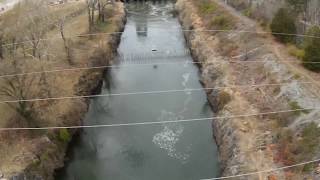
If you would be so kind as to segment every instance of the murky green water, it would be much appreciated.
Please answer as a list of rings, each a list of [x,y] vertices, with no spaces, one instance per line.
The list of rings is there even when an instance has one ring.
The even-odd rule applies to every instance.
[[[97,129],[84,129],[80,139],[72,151],[72,156],[62,175],[55,179],[62,180],[196,180],[218,176],[217,150],[212,137],[211,121],[194,122],[118,127],[112,127]],[[198,69],[192,64],[181,63],[177,64],[160,64],[164,62],[180,61],[187,62],[192,61],[190,55],[183,53],[187,50],[178,20],[171,14],[174,4],[169,1],[161,1],[159,2],[135,3],[127,4],[128,14],[128,19],[118,52],[121,58],[118,68],[112,68],[107,78],[111,78],[111,89],[106,88],[106,82],[102,93],[119,93],[143,91],[153,91],[192,88],[201,88],[199,81]],[[103,97],[92,100],[85,124],[89,125],[98,124],[129,123],[210,117],[212,113],[206,99],[205,91],[196,92],[186,92]],[[127,63],[158,63],[158,65],[128,66]]]

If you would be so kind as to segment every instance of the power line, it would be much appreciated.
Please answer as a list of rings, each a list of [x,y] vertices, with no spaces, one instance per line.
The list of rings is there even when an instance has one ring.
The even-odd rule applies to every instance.
[[[270,84],[272,83],[268,84],[263,84],[243,85],[235,85],[225,86],[204,88],[184,89],[169,90],[153,91],[145,91],[135,92],[121,93],[101,94],[93,95],[73,96],[54,97],[44,98],[24,99],[0,101],[0,104],[8,103],[29,102],[43,101],[56,100],[78,99],[85,98],[105,97],[114,96],[120,96],[137,95],[158,94],[168,93],[187,92],[197,91],[210,90],[215,90],[227,88],[239,88],[254,87],[275,86],[287,85],[291,83],[276,83]],[[297,83],[304,84],[314,84],[311,82],[302,82],[296,81]]]
[[[188,122],[206,121],[208,120],[229,119],[239,118],[257,116],[274,114],[285,113],[312,110],[320,110],[320,106],[316,108],[305,108],[290,110],[275,111],[259,113],[246,114],[229,116],[220,116],[203,118],[189,119],[176,120],[164,121],[157,121],[130,123],[109,124],[94,125],[90,125],[70,126],[63,126],[43,127],[36,127],[16,128],[0,128],[0,131],[24,130],[42,130],[63,129],[71,129],[92,128],[98,128],[113,127],[134,126],[144,125],[163,124],[171,123]]]
[[[0,78],[4,78],[18,76],[32,75],[37,74],[48,73],[63,72],[72,71],[91,70],[96,69],[115,68],[125,67],[136,66],[145,66],[162,65],[181,64],[202,64],[216,62],[222,62],[219,60],[208,60],[210,61],[202,62],[187,61],[183,61],[177,62],[179,61],[172,62],[146,63],[132,64],[134,63],[115,65],[104,65],[100,66],[82,67],[67,68],[61,69],[46,70],[42,71],[27,72],[8,74],[0,75]],[[226,60],[223,62],[232,63],[265,63],[272,60],[251,60],[245,61],[237,60],[239,61],[234,60],[230,61]],[[280,62],[284,62],[301,63],[303,62],[301,62],[290,60],[280,60]],[[320,62],[304,62],[302,63],[309,64],[320,64]]]
[[[169,32],[179,31],[186,32],[228,32],[243,33],[262,34],[271,34],[276,35],[293,36],[303,37],[316,38],[320,38],[320,36],[316,36],[303,34],[285,33],[281,33],[262,31],[255,31],[237,30],[233,30],[213,29],[196,29],[190,30],[182,29],[178,29],[176,30],[169,30]],[[106,33],[108,32],[100,33],[94,33],[80,34],[72,36],[66,37],[67,38],[77,38],[93,36],[104,35],[118,35],[124,33],[121,31],[117,31],[119,32]],[[56,39],[61,39],[61,37],[56,37],[52,38],[44,38],[36,40],[30,40],[13,43],[2,44],[3,48],[5,46],[10,46],[14,45],[23,44],[35,41],[46,41]],[[149,31],[147,31],[135,31],[138,33],[145,33]]]
[[[249,176],[255,175],[263,173],[269,173],[271,172],[278,171],[291,168],[305,165],[315,163],[320,161],[320,159],[314,159],[314,160],[303,162],[288,166],[285,166],[277,168],[266,170],[259,171],[247,173],[237,175],[227,176],[214,178],[204,179],[200,179],[203,180],[213,180],[228,179],[240,177]]]
[[[71,126],[66,126],[44,127],[37,127],[31,128],[33,127],[25,128],[0,128],[0,131],[4,131],[25,130],[42,130],[63,129],[70,129],[91,128],[96,128],[117,127],[132,126],[149,125],[164,124],[173,123],[194,122],[213,120],[222,119],[230,119],[257,116],[274,114],[283,113],[294,112],[310,110],[320,110],[320,106],[316,108],[304,108],[292,110],[274,111],[271,112],[257,113],[241,115],[225,116],[221,116],[204,118],[188,119],[179,120],[161,121],[142,122],[138,123],[131,123],[111,124],[93,125]],[[249,176],[258,174],[263,173],[268,173],[281,170],[288,169],[294,167],[300,166],[313,163],[320,161],[320,159],[316,159],[309,161],[300,163],[288,166],[266,170],[259,171],[247,173],[236,175],[220,177],[207,179],[200,179],[203,180],[210,180],[229,179],[238,177]]]

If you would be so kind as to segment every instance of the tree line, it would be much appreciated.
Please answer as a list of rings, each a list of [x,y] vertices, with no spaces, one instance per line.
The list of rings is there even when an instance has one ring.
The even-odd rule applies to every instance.
[[[317,26],[310,27],[306,32],[306,36],[302,37],[300,36],[296,36],[297,32],[297,20],[301,18],[306,20],[306,13],[309,1],[310,0],[286,0],[288,5],[286,8],[280,8],[274,17],[271,23],[270,27],[273,34],[278,40],[284,43],[294,44],[299,48],[303,50],[303,56],[301,57],[303,61],[303,65],[307,68],[313,71],[320,72],[320,43],[319,39],[320,35],[320,28]]]

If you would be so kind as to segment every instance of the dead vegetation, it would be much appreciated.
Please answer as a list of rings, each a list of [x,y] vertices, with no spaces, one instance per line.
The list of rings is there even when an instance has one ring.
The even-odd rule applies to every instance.
[[[196,3],[199,14],[202,16],[204,21],[203,21],[208,29],[217,29],[230,30],[235,26],[233,18],[226,13],[224,13],[224,10],[220,8],[219,7],[216,3],[210,0],[200,0],[196,2],[194,3]]]
[[[79,35],[89,33],[89,24],[87,14],[87,4],[83,1],[68,3],[58,6],[49,6],[43,1],[24,1],[9,11],[0,16],[0,68],[1,74],[12,74],[75,67],[83,67],[108,64],[113,57],[112,45],[116,43],[115,37],[98,35],[90,37]],[[47,177],[51,176],[54,169],[61,165],[66,144],[70,141],[72,133],[67,130],[59,131],[8,131],[0,132],[0,171],[7,177],[15,173],[23,172],[27,166],[31,172]],[[14,76],[0,79],[0,99],[12,101],[26,99],[57,97],[81,95],[88,95],[91,89],[95,87],[101,75],[100,71],[78,71],[54,73],[45,73],[26,76]],[[0,127],[34,127],[79,125],[86,110],[85,102],[81,99],[74,100],[28,101],[0,103],[0,112],[2,116],[0,120]],[[107,32],[120,31],[123,21],[124,14],[121,3],[104,4],[103,10],[93,9],[94,18],[93,29],[97,32]],[[48,153],[42,148],[34,148],[40,146],[47,147]],[[100,23],[98,16],[103,20],[103,27]]]
[[[305,87],[295,81],[308,81],[307,77],[295,71],[280,61],[278,53],[268,45],[270,36],[231,32],[217,32],[215,33],[202,33],[192,34],[189,41],[195,50],[194,53],[201,57],[206,57],[200,61],[215,59],[219,60],[212,66],[203,67],[205,79],[213,74],[209,72],[222,71],[214,80],[204,81],[208,87],[219,86],[224,83],[231,85],[247,85],[288,83],[288,85],[234,88],[230,93],[232,97],[229,103],[218,112],[219,116],[259,113],[265,113],[279,111],[294,110],[291,112],[273,113],[241,119],[227,120],[212,123],[220,129],[215,129],[224,141],[219,145],[227,149],[231,147],[237,155],[230,157],[226,160],[240,162],[247,165],[236,170],[234,166],[232,172],[240,171],[244,173],[251,171],[257,171],[271,168],[276,166],[289,165],[312,159],[317,153],[319,146],[317,141],[318,125],[309,121],[303,123],[302,119],[311,119],[317,117],[317,112],[304,110],[312,105],[316,105],[318,101],[314,100],[313,104],[308,102],[308,99],[317,98],[313,95],[317,88],[309,86]],[[249,23],[250,21],[239,16],[237,12],[230,10],[214,0],[182,0],[178,2],[182,11],[181,16],[184,20],[185,26],[197,29],[217,29],[223,27],[228,27],[235,30],[246,31],[260,30],[254,23]],[[297,168],[288,169],[285,173],[272,173],[272,177],[295,179],[301,179],[307,176],[315,170],[315,163]],[[186,13],[195,12],[189,4],[194,5],[199,16],[186,17]],[[289,52],[299,57],[305,56],[297,49],[293,49]],[[229,63],[227,68],[223,65],[227,60],[238,61],[247,61],[248,63],[235,62]],[[214,107],[220,105],[215,101],[211,101]],[[237,152],[248,153],[246,158]],[[208,23],[214,18],[219,19],[214,23]],[[230,138],[236,138],[237,140],[230,139],[225,137],[226,132]],[[264,138],[258,140],[254,140],[260,136]],[[250,153],[246,151],[250,146]],[[249,62],[258,60],[262,62]],[[209,96],[209,99],[217,97]],[[234,143],[230,146],[230,140]],[[233,132],[237,130],[241,133]]]

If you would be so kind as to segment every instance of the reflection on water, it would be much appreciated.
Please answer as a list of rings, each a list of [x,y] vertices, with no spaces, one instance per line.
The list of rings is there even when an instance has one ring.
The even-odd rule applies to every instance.
[[[133,147],[126,147],[121,153],[133,168],[137,168],[143,166],[145,161],[146,156],[142,150],[137,150]]]
[[[216,154],[217,150],[212,138],[211,121],[206,121],[196,122],[172,123],[88,129],[84,129],[79,140],[72,151],[70,162],[56,180],[196,180],[218,176],[218,165]],[[128,16],[127,22],[118,51],[119,56],[118,67],[114,67],[107,70],[105,75],[108,80],[103,83],[102,94],[165,90],[195,88],[200,88],[197,66],[189,63],[173,64],[160,64],[164,62],[192,62],[189,53],[177,53],[181,52],[188,52],[182,31],[167,31],[168,27],[181,28],[177,19],[171,15],[173,4],[169,1],[149,1],[136,3],[132,2],[126,5]],[[168,121],[186,119],[210,117],[212,113],[208,105],[205,92],[201,91],[170,93],[101,97],[92,100],[84,123],[88,125],[101,124],[114,124],[137,123],[156,121]],[[143,63],[153,63],[149,65],[137,66],[125,66],[129,63],[139,64],[143,58]],[[146,33],[140,33],[142,29]]]

